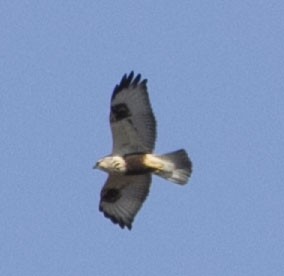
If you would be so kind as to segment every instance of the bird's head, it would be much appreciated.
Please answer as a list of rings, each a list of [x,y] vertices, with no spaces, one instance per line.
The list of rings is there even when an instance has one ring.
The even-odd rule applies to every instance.
[[[126,171],[126,166],[125,161],[122,157],[118,156],[108,156],[99,160],[93,168],[102,170],[106,172],[120,172],[122,173]]]

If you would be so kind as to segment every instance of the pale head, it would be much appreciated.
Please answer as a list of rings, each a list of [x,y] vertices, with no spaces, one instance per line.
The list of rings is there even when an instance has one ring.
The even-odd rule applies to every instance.
[[[106,156],[98,161],[94,167],[94,169],[99,168],[97,169],[103,170],[103,171],[112,173],[115,172],[120,173],[124,173],[126,170],[126,164],[124,159],[120,156]]]

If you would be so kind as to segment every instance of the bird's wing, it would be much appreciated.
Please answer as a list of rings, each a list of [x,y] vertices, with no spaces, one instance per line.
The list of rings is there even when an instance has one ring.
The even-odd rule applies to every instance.
[[[111,101],[110,122],[113,140],[113,149],[112,153],[122,155],[137,152],[149,153],[153,151],[156,138],[156,121],[151,106],[146,86],[147,80],[145,79],[141,81],[141,76],[139,73],[134,79],[134,74],[132,71],[128,76],[124,75],[120,83],[114,89]]]
[[[130,231],[135,216],[141,207],[147,196],[148,195],[151,181],[151,174],[135,175],[126,175],[110,174],[101,192],[101,198],[99,206],[99,210],[104,213],[104,216],[110,219],[113,223],[118,224],[122,228],[127,227]]]

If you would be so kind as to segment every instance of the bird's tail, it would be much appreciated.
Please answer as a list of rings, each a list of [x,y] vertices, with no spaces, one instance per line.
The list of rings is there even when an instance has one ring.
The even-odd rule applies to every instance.
[[[183,185],[187,183],[189,177],[190,177],[192,170],[192,163],[189,158],[185,150],[184,151],[183,149],[172,152],[159,156],[159,157],[163,162],[163,169],[158,171],[155,171],[154,173],[172,182]]]

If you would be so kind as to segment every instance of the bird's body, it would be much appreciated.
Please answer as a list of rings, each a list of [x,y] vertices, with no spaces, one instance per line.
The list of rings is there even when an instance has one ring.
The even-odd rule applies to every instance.
[[[134,153],[135,154],[130,154],[123,156],[108,156],[101,160],[98,164],[98,168],[99,168],[106,171],[110,173],[121,173],[126,175],[130,175],[143,174],[153,172],[157,169],[158,165],[157,163],[156,167],[152,164],[149,163],[149,159],[153,159],[155,158],[152,154]]]
[[[105,216],[111,219],[113,223],[118,223],[122,228],[127,227],[131,229],[134,218],[148,195],[151,181],[151,175],[154,174],[162,177],[177,184],[186,184],[191,173],[192,169],[192,164],[185,150],[180,150],[162,155],[156,155],[153,153],[156,136],[156,123],[149,99],[146,86],[147,80],[140,81],[142,75],[138,74],[133,80],[134,74],[132,71],[129,76],[124,75],[119,85],[115,87],[111,100],[110,122],[112,131],[113,141],[113,150],[111,155],[105,157],[98,161],[95,167],[108,173],[109,176],[101,192],[101,199],[99,209],[103,212]]]
[[[186,184],[189,175],[187,169],[191,164],[189,160],[187,160],[187,156],[185,150],[180,150],[171,154],[175,157],[179,157],[183,156],[181,167],[177,169],[176,165],[175,160],[171,160],[164,157],[166,156],[157,156],[153,154],[146,154],[140,153],[128,154],[124,156],[108,156],[98,161],[95,167],[100,169],[106,172],[114,174],[131,175],[137,175],[141,174],[152,173],[161,176],[170,180],[179,184]],[[185,169],[185,177],[179,176],[176,171],[180,169]],[[176,180],[174,181],[170,179],[175,173],[177,174]]]

